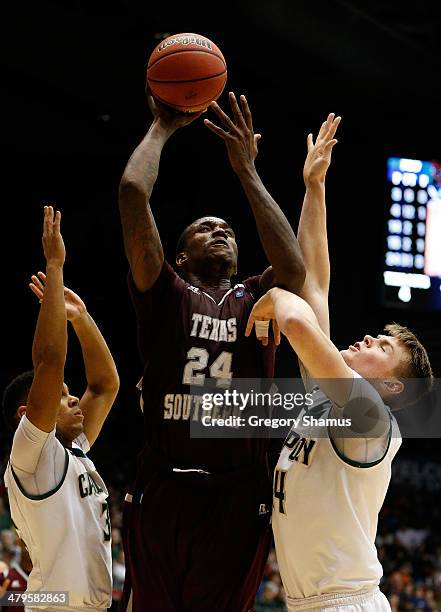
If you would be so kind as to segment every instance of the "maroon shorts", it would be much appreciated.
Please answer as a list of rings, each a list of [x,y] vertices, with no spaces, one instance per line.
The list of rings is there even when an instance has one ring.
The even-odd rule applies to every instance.
[[[127,572],[123,598],[119,609],[125,611],[131,594],[133,612],[246,612],[252,609],[255,595],[260,583],[267,558],[271,539],[270,521],[271,483],[267,467],[252,468],[221,474],[204,474],[196,472],[173,472],[172,468],[163,464],[156,454],[149,450],[144,453],[132,494],[132,502],[125,502],[123,533]]]

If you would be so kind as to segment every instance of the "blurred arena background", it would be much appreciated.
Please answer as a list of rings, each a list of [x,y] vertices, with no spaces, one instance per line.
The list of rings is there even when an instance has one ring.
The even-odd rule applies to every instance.
[[[40,242],[41,205],[52,202],[63,211],[63,233],[67,248],[66,283],[82,296],[113,351],[121,379],[121,391],[92,457],[112,491],[116,599],[124,568],[120,545],[121,501],[143,435],[135,385],[142,372],[136,349],[135,322],[126,287],[127,266],[123,250],[117,202],[118,182],[127,159],[151,121],[144,95],[145,65],[150,51],[163,35],[185,31],[203,33],[219,45],[228,63],[228,90],[246,94],[251,106],[256,130],[262,133],[257,166],[266,185],[296,228],[303,197],[302,170],[307,132],[317,130],[329,111],[343,115],[327,185],[328,226],[332,269],[331,300],[332,335],[338,345],[346,346],[367,332],[379,334],[384,324],[395,319],[416,331],[428,349],[436,375],[441,372],[441,311],[398,299],[392,308],[383,301],[383,278],[391,191],[386,175],[388,157],[441,161],[440,10],[439,2],[384,0],[265,1],[212,4],[141,3],[137,0],[116,3],[76,1],[69,4],[43,0],[37,3],[11,2],[3,10],[4,24],[0,43],[3,53],[3,205],[2,390],[12,377],[31,366],[31,345],[38,306],[27,286],[29,276],[43,266]],[[395,463],[393,480],[381,515],[377,542],[385,573],[383,586],[394,610],[441,610],[441,546],[440,521],[441,458],[438,440],[405,440]],[[229,166],[223,145],[199,122],[172,138],[165,150],[152,204],[169,260],[181,230],[195,218],[209,212],[230,220],[238,235],[240,276],[263,271],[265,264],[248,204]],[[255,611],[284,609],[276,559],[272,553]],[[0,501],[0,559],[9,564],[16,553],[5,502]],[[80,393],[85,376],[71,365],[78,362],[78,346],[71,342],[66,379],[73,393]],[[277,376],[298,376],[297,365],[287,346],[280,347]],[[0,458],[6,460],[7,444],[0,432]]]

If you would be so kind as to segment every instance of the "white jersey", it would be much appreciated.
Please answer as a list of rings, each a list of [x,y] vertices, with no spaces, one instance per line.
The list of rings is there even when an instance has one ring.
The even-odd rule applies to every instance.
[[[18,439],[22,442],[25,434],[31,434],[43,440],[41,455],[50,449],[50,456],[55,455],[55,451],[64,453],[64,469],[56,487],[44,494],[30,494],[26,492],[10,460],[4,478],[7,487],[12,519],[21,538],[27,546],[33,565],[28,582],[28,592],[50,591],[68,591],[70,604],[56,609],[60,610],[107,609],[111,604],[112,583],[111,578],[111,531],[107,501],[108,493],[105,485],[92,462],[85,454],[90,448],[84,435],[78,439],[82,447],[74,442],[71,449],[64,449],[55,436],[55,430],[49,434],[39,431],[24,415],[14,436],[14,445]],[[10,457],[14,457],[14,447]],[[46,608],[40,605],[39,610]]]
[[[336,593],[361,593],[375,588],[379,583],[382,573],[375,545],[378,515],[384,500],[391,477],[391,462],[401,443],[397,422],[389,412],[390,424],[384,451],[379,459],[366,463],[351,460],[344,456],[329,435],[327,425],[310,424],[311,418],[300,421],[298,427],[292,429],[284,443],[274,475],[274,497],[272,521],[278,562],[284,587],[290,601]],[[319,389],[313,394],[314,404],[309,410],[298,415],[327,419],[334,406]],[[372,388],[383,408],[381,397]]]

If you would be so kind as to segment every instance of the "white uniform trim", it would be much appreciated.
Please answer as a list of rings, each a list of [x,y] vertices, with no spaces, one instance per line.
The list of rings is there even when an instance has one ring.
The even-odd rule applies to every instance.
[[[227,297],[235,290],[239,288],[245,288],[244,284],[238,283],[240,284],[237,284],[233,287],[226,291],[226,292],[218,303],[211,295],[210,295],[206,292],[198,288],[191,285],[190,284],[187,288],[193,291],[197,290],[197,293],[203,294],[216,304],[217,306],[221,306]]]
[[[292,599],[288,597],[287,601],[288,605],[288,612],[304,612],[308,611],[323,612],[390,612],[391,608],[384,594],[377,588],[363,591],[353,595],[337,593],[308,598],[301,600]]]
[[[111,576],[111,535],[107,504],[108,492],[92,461],[87,457],[79,445],[73,444],[71,450],[65,449],[55,437],[55,432],[41,432],[24,416],[15,434],[12,452],[4,477],[7,488],[12,518],[20,537],[26,544],[34,567],[28,577],[28,590],[32,592],[51,591],[69,591],[69,607],[56,608],[57,612],[63,610],[88,611],[107,609],[111,604],[112,581]],[[33,494],[26,490],[17,474],[18,467],[10,462],[23,466],[27,459],[19,453],[26,451],[28,445],[28,469],[34,459],[39,458],[28,482],[40,483],[34,476],[44,464],[49,470],[56,485],[52,490],[45,489],[44,493]],[[55,462],[62,456],[62,474],[60,479]],[[78,440],[85,449],[89,447],[86,438]],[[40,606],[37,610],[51,610],[53,606]]]
[[[369,464],[344,457],[329,436],[326,426],[300,426],[291,431],[285,442],[276,467],[274,483],[274,509],[272,519],[278,562],[284,587],[290,601],[310,601],[311,597],[330,596],[337,592],[342,596],[354,596],[378,586],[382,573],[375,546],[378,516],[391,478],[391,463],[401,443],[398,425],[389,412],[391,427],[387,434],[387,443],[381,455]],[[321,391],[314,393],[315,403],[307,412],[325,419],[333,407]]]

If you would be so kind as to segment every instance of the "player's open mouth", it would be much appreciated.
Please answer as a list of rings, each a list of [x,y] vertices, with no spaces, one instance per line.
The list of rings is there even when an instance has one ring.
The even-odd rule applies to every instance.
[[[213,245],[219,245],[228,246],[228,242],[226,240],[222,239],[217,239],[210,244]]]
[[[360,343],[356,343],[356,345],[351,345],[350,344],[349,349],[355,352],[359,352],[360,350],[358,346],[356,346]]]

